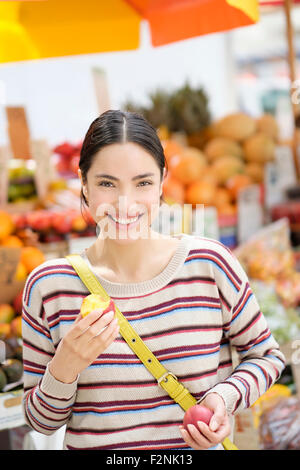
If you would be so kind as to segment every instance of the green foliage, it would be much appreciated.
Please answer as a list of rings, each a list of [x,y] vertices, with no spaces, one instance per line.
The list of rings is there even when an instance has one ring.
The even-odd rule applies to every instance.
[[[161,89],[159,89],[149,95],[151,102],[150,107],[142,107],[130,102],[125,103],[124,108],[126,110],[139,113],[143,116],[156,128],[163,125],[167,126],[170,132],[185,131],[188,136],[197,132],[208,126],[211,122],[211,118],[208,106],[208,97],[202,88],[193,89],[187,82],[183,87],[175,91],[169,93]]]

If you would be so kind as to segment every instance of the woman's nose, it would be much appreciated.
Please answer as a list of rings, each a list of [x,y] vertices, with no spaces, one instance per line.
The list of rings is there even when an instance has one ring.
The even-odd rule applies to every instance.
[[[130,216],[135,216],[143,212],[145,208],[143,204],[139,203],[134,196],[129,197],[126,193],[126,195],[119,195],[117,203],[114,206],[116,209],[117,214],[116,215],[125,217]]]

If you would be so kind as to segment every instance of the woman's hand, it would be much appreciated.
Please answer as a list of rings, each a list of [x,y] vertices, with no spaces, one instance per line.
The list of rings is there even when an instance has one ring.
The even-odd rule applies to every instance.
[[[205,450],[222,442],[230,433],[230,424],[224,401],[218,393],[209,393],[201,403],[201,405],[205,406],[214,412],[208,427],[204,422],[198,421],[198,430],[194,425],[190,424],[188,426],[189,431],[186,431],[183,426],[179,427],[183,440],[191,447],[196,450]]]
[[[115,312],[110,312],[102,315],[103,310],[94,310],[83,319],[80,313],[66,335],[60,342],[54,356],[49,365],[50,373],[58,380],[65,383],[71,383],[75,381],[79,373],[86,368],[112,343],[119,333],[119,328],[117,318],[113,319]]]

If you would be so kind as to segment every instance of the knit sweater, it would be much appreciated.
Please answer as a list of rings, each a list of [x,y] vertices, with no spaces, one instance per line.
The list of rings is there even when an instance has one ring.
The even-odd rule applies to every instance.
[[[166,268],[152,279],[137,283],[115,283],[98,276],[101,283],[121,311],[162,364],[185,385],[198,401],[209,392],[216,392],[224,399],[229,416],[244,408],[251,406],[279,377],[284,367],[284,357],[270,331],[249,284],[249,280],[234,254],[217,240],[182,234],[176,236],[181,241]],[[28,277],[23,296],[23,333],[24,391],[23,406],[26,422],[36,431],[50,435],[66,423],[64,449],[136,450],[141,449],[183,449],[188,447],[181,437],[179,426],[183,420],[184,412],[157,383],[120,335],[114,341],[105,351],[70,384],[62,383],[51,375],[48,365],[60,341],[69,329],[79,313],[82,301],[89,292],[66,259],[60,258],[47,261],[34,270]],[[232,348],[236,348],[239,358],[239,365],[234,370],[232,362]],[[82,255],[91,268],[84,251]]]

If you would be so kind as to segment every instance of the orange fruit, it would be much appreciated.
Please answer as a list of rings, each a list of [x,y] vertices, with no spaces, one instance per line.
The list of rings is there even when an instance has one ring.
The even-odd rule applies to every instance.
[[[4,211],[0,211],[0,239],[1,241],[8,237],[8,236],[12,234],[15,228],[14,222],[12,216]]]
[[[216,174],[215,174],[212,166],[207,166],[203,171],[200,180],[203,181],[208,182],[216,186],[218,185],[218,179]]]
[[[15,235],[9,235],[9,236],[5,238],[2,242],[2,246],[13,247],[21,247],[24,245],[21,239]]]
[[[17,266],[14,278],[14,280],[18,281],[22,281],[26,279],[28,275],[28,272],[25,266],[22,262],[19,262]]]
[[[259,183],[257,184],[263,183],[264,179],[264,165],[261,165],[257,163],[247,163],[245,167],[245,174],[246,174],[252,179],[254,183]]]
[[[165,157],[168,163],[170,162],[171,158],[175,156],[176,155],[180,155],[183,151],[183,147],[174,139],[169,139],[165,141],[164,140],[163,145]]]
[[[171,160],[169,169],[171,173],[177,180],[186,185],[191,183],[200,179],[202,175],[204,170],[207,166],[207,161],[205,156],[200,150],[192,148],[186,148],[182,154],[174,156]]]
[[[235,204],[231,203],[232,204],[225,204],[221,206],[218,207],[218,215],[229,216],[236,216],[237,214],[237,207]]]
[[[0,323],[0,340],[6,339],[10,338],[11,334],[11,328],[9,323]]]
[[[17,315],[12,321],[10,325],[11,330],[11,334],[13,337],[17,337],[22,338],[22,317],[21,315]]]
[[[186,188],[185,197],[185,202],[193,205],[194,206],[197,204],[203,204],[209,206],[213,205],[216,192],[216,186],[208,182],[199,180],[192,183]]]
[[[226,186],[230,193],[232,197],[235,201],[237,200],[239,191],[244,188],[252,184],[252,180],[249,175],[243,174],[237,174],[228,179]]]
[[[185,192],[183,184],[177,180],[169,174],[168,174],[163,183],[163,196],[171,202],[183,204],[184,202]]]
[[[26,269],[29,273],[34,269],[45,261],[45,257],[43,253],[37,247],[33,247],[27,246],[29,247],[23,247],[21,252],[21,256],[20,260],[24,265]]]
[[[217,207],[223,206],[231,203],[232,198],[230,193],[228,189],[222,187],[218,187],[216,190],[214,198],[214,205]]]

